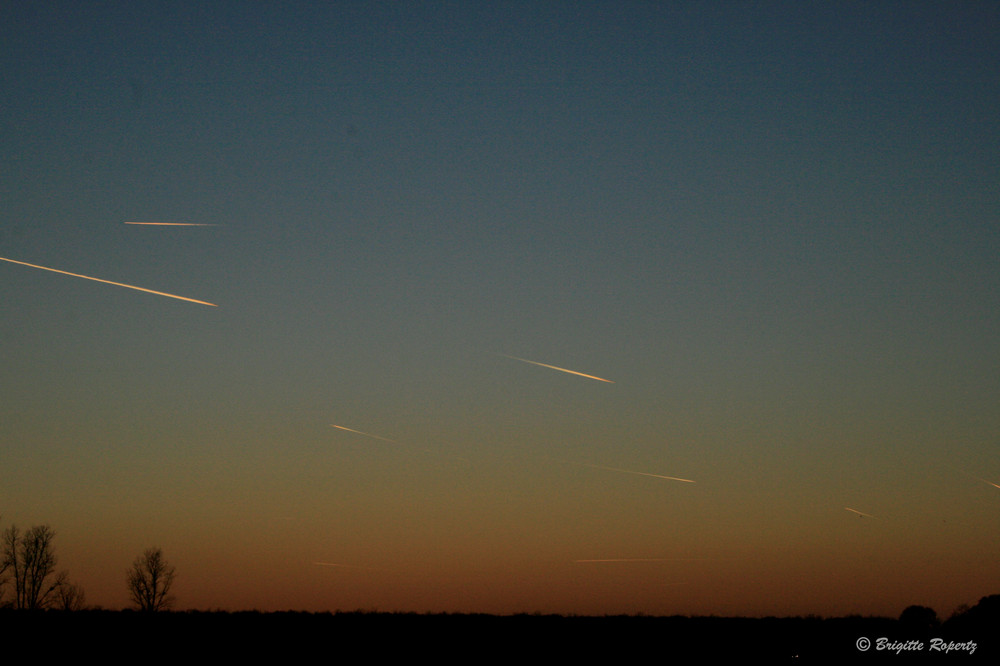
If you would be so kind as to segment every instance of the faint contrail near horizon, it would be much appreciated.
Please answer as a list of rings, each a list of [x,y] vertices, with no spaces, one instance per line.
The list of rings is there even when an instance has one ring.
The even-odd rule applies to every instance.
[[[502,356],[511,359],[563,372],[607,383],[615,383],[614,381],[575,371],[556,366],[529,360],[504,354],[499,354]]]
[[[52,268],[37,265],[6,258],[0,257],[0,260],[56,273],[122,287],[153,294],[213,307],[219,307],[215,304],[195,299],[127,284],[79,274]]]
[[[330,424],[332,427],[364,436],[396,444],[406,450],[418,451],[422,453],[445,459],[458,460],[465,462],[470,462],[468,459],[460,456],[444,454],[431,449],[417,446],[404,442],[341,426],[334,424]]]
[[[705,558],[607,558],[605,559],[582,559],[574,560],[574,563],[624,563],[647,562],[689,561],[701,561]]]
[[[384,569],[380,569],[357,565],[352,565],[328,562],[313,562],[314,565],[319,566],[341,568],[357,569],[371,571],[385,571]]]
[[[870,514],[859,511],[855,509],[848,507],[844,508],[849,511],[859,515],[861,517],[866,517],[874,519],[878,519],[878,518]]]
[[[135,222],[127,221],[123,223],[128,225],[151,226],[217,226],[216,224],[204,223],[189,223],[167,222]]]
[[[994,483],[982,478],[971,474],[962,470],[958,470],[969,477],[994,487],[1000,489],[1000,485]]]
[[[385,441],[393,443],[399,443],[395,440],[394,440],[369,433],[341,426],[334,424],[329,424],[333,427],[342,430]]]
[[[647,476],[662,479],[690,483],[695,483],[695,481],[687,479],[650,473],[611,467],[581,462],[576,462],[576,464],[592,468],[631,474]]]

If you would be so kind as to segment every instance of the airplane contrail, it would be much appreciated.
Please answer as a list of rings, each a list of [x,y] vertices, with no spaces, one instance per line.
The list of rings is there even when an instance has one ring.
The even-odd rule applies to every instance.
[[[878,519],[878,518],[870,514],[859,511],[855,509],[849,507],[845,507],[845,509],[859,515],[861,517],[866,517],[874,519]]]
[[[574,563],[622,563],[645,562],[657,562],[680,561],[703,561],[705,558],[608,558],[604,559],[582,559],[574,560]]]
[[[994,483],[982,478],[971,474],[962,470],[958,470],[969,477],[987,484],[999,489],[1000,489],[1000,485]]]
[[[69,272],[19,261],[11,259],[0,257],[3,261],[66,275],[131,289],[194,303],[215,307],[219,306],[208,302],[136,286]]]
[[[650,473],[611,467],[581,462],[575,463],[576,464],[592,468],[631,474],[640,475],[669,480],[690,483],[695,483],[695,481],[687,479]]]
[[[333,427],[342,430],[385,441],[393,443],[399,443],[395,440],[353,429],[341,426],[334,424],[329,424]]]
[[[432,449],[415,446],[407,443],[361,431],[334,424],[330,424],[332,427],[349,432],[399,445],[407,449],[442,458],[469,462],[468,459],[460,456],[443,454]]]
[[[123,223],[129,225],[152,226],[216,226],[218,225],[207,223],[189,223],[167,222],[135,222],[127,221]]]
[[[320,566],[340,568],[344,568],[357,569],[371,571],[385,571],[384,569],[380,569],[357,565],[352,565],[328,562],[318,562],[313,562],[314,565]]]
[[[567,369],[552,365],[542,363],[504,354],[500,354],[500,355],[510,359],[515,360],[567,373],[607,383],[615,383],[614,381],[587,374]]]

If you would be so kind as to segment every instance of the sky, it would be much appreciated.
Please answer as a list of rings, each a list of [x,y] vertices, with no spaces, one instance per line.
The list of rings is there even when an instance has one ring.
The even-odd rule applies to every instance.
[[[1000,589],[1000,187],[1000,5],[990,2],[657,2],[7,3],[0,7],[0,272],[0,525],[52,525],[59,562],[95,605],[126,607],[125,571],[137,554],[155,544],[176,567],[177,608],[517,613],[783,615],[897,614],[909,604],[931,605],[941,616]]]

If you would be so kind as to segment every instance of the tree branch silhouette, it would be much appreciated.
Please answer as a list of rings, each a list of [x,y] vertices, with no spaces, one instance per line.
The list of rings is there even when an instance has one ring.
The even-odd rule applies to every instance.
[[[175,568],[167,563],[160,548],[155,547],[148,549],[134,560],[132,567],[127,572],[127,582],[132,602],[140,611],[153,612],[170,609],[175,599],[169,595],[175,576]]]

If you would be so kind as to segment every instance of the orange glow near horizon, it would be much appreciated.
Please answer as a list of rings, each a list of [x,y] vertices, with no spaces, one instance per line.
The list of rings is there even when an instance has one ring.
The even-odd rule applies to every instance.
[[[68,20],[60,8],[11,2],[0,27],[10,57],[3,74],[0,234],[0,276],[0,527],[51,525],[59,567],[92,605],[111,610],[130,604],[126,573],[135,557],[157,546],[177,572],[174,610],[351,611],[591,615],[898,616],[911,605],[933,608],[940,617],[1000,592],[1000,306],[1000,198],[989,174],[997,172],[1000,105],[1000,1],[953,3],[842,3],[835,14],[819,3],[520,3],[275,3],[250,13],[207,2],[202,11],[127,12],[117,3],[84,3]],[[20,272],[21,266],[105,284],[97,287]]]

